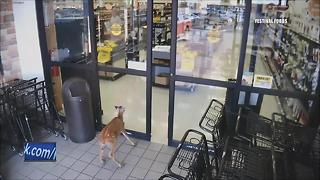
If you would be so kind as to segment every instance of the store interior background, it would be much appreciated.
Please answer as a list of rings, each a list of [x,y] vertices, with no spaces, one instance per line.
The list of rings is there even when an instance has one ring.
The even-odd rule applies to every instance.
[[[272,89],[295,91],[300,91],[312,94],[316,88],[313,81],[318,82],[318,77],[314,77],[319,71],[319,23],[319,16],[304,15],[310,7],[306,1],[289,1],[289,8],[286,12],[264,11],[265,17],[290,17],[291,21],[284,27],[274,24],[262,24],[260,30],[263,35],[259,38],[260,46],[255,50],[251,47],[256,43],[254,25],[254,20],[257,14],[258,4],[278,3],[278,0],[272,1],[253,1],[249,31],[244,72],[249,71],[262,75],[274,76]],[[176,73],[179,75],[224,81],[236,78],[239,61],[240,47],[242,35],[244,6],[244,2],[239,0],[240,6],[236,1],[208,0],[199,2],[194,0],[179,0],[177,29],[178,33],[176,64]],[[142,70],[146,70],[146,1],[142,0],[133,1],[103,0],[96,0],[94,3],[97,34],[98,56],[98,66],[108,66]],[[27,79],[34,75],[43,80],[42,63],[38,41],[34,2],[13,0],[13,8],[7,12],[12,16],[11,27],[15,33],[5,39],[1,35],[1,43],[10,41],[13,46],[1,51],[1,58],[4,71],[2,81],[18,78]],[[98,70],[103,115],[102,120],[103,124],[107,124],[115,114],[114,104],[126,106],[125,119],[126,128],[140,132],[146,132],[146,77],[107,72]],[[187,129],[192,128],[197,129],[198,122],[212,98],[224,101],[227,88],[180,82],[176,82],[174,113],[173,139],[179,140]],[[153,71],[156,73],[152,90],[152,131],[151,141],[167,144],[169,92],[168,85],[168,60],[153,62]],[[308,113],[308,108],[311,102],[305,100],[264,95],[260,114],[270,118],[273,112],[286,113],[289,118],[303,122]],[[170,46],[171,13],[167,14],[171,1],[167,0],[154,0],[155,10],[153,20],[158,26],[154,27],[155,36],[153,42],[155,46]],[[62,20],[64,16],[77,18],[83,9],[82,1],[53,1],[54,13],[54,18]],[[116,27],[111,27],[104,21],[114,14],[120,16],[117,23],[121,24],[121,35],[113,38],[109,31]],[[279,48],[277,44],[281,47],[289,47],[293,44],[303,44],[297,48],[298,55],[291,55],[291,51]],[[56,80],[55,94],[59,94],[62,83],[58,76]],[[56,96],[57,108],[62,109],[61,98]],[[292,64],[301,67],[298,72],[292,72]],[[312,50],[308,53],[303,52],[306,43]],[[282,72],[283,60],[288,65],[287,71]],[[302,73],[308,66],[311,71],[306,74]],[[302,27],[310,27],[310,31],[306,32]],[[272,49],[276,55],[272,56],[268,49]],[[168,51],[168,47],[162,47],[161,51]],[[220,10],[220,15],[210,12]],[[253,65],[252,56],[257,57]],[[296,17],[307,17],[307,19],[300,19]],[[11,51],[18,51],[13,56]],[[286,56],[279,59],[279,54]],[[14,57],[16,61],[8,61]],[[60,51],[59,58],[64,52]],[[114,42],[118,44],[112,48]]]

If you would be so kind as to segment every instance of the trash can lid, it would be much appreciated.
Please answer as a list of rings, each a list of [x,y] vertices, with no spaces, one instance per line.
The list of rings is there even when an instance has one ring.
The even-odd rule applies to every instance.
[[[63,83],[63,93],[73,97],[84,96],[88,94],[91,94],[89,86],[86,80],[79,78],[71,78],[67,80]]]

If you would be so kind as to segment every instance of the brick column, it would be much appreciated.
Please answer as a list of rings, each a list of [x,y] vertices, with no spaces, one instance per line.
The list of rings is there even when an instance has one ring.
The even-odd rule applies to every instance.
[[[0,72],[0,76],[1,82],[4,82],[9,81],[16,78],[21,78],[21,72],[19,58],[17,43],[13,12],[12,4],[12,0],[1,0],[0,3],[0,53],[3,69],[3,76]]]

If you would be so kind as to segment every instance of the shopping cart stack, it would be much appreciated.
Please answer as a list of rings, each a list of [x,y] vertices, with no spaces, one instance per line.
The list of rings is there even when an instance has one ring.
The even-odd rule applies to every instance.
[[[318,126],[317,131],[315,137],[313,141],[312,148],[312,158],[310,158],[314,161],[312,162],[314,165],[314,170],[316,179],[320,179],[320,171],[319,173],[320,165],[320,126]]]
[[[274,122],[273,128],[274,134],[273,138],[274,144],[281,144],[284,148],[284,152],[280,153],[276,159],[275,157],[276,164],[282,165],[282,167],[277,167],[277,169],[283,169],[283,171],[278,171],[277,176],[281,178],[276,179],[302,179],[319,179],[319,143],[319,127],[316,129],[312,127],[302,125],[297,122],[290,119],[286,118],[286,116],[278,113],[272,113],[273,124]],[[278,121],[278,119],[282,119],[282,121]]]
[[[6,144],[6,145],[10,146],[13,151],[17,148],[16,147],[14,141],[14,134],[10,133],[14,131],[14,128],[13,128],[11,123],[8,118],[7,112],[8,110],[5,101],[4,95],[2,90],[0,90],[0,133],[1,131],[0,138],[1,142]]]
[[[198,131],[190,129],[186,131],[180,143],[172,157],[168,165],[168,170],[169,174],[163,176],[159,179],[164,179],[168,178],[173,179],[191,179],[189,180],[198,179],[205,179],[203,180],[211,179],[211,173],[210,175],[211,168],[208,151],[208,147],[206,138],[204,134]]]
[[[211,163],[213,168],[212,170],[213,176],[215,176],[219,170],[219,163],[220,163],[223,150],[224,142],[225,138],[227,134],[227,129],[226,120],[224,115],[225,109],[224,104],[219,101],[215,99],[212,99],[204,114],[201,119],[199,123],[199,127],[205,132],[211,134],[211,140],[207,140],[208,144],[210,158]]]
[[[279,128],[274,135],[273,127],[274,125],[272,120],[268,118],[261,116],[247,108],[241,107],[239,111],[235,132],[236,136],[248,142],[252,146],[254,146],[266,149],[271,150],[272,144],[276,150],[283,152],[285,144],[282,139],[284,131],[282,125],[283,126],[281,122],[275,122]],[[278,137],[276,143],[274,136]],[[283,130],[280,130],[280,126],[281,128]]]
[[[199,122],[199,126],[203,131],[204,133],[194,130],[188,130],[185,134],[180,143],[168,166],[168,170],[169,174],[164,175],[159,179],[212,179],[216,177],[219,171],[219,167],[221,166],[222,155],[225,142],[225,140],[228,135],[227,125],[225,117],[225,108],[224,104],[215,99],[212,99]],[[206,139],[206,137],[203,133],[209,134],[210,140]]]
[[[222,159],[221,167],[220,167],[218,175],[216,179],[242,179],[263,180],[272,179],[271,155],[270,151],[265,151],[258,148],[251,147],[246,144],[241,142],[239,139],[228,137],[226,141]]]
[[[1,86],[1,115],[3,124],[1,125],[5,125],[2,131],[3,133],[1,137],[5,140],[6,144],[10,146],[12,151],[14,151],[18,150],[20,153],[20,155],[22,155],[23,143],[25,140],[23,137],[24,134],[21,133],[21,130],[19,125],[16,121],[15,116],[15,112],[12,111],[12,108],[10,102],[10,97],[8,96],[9,92],[12,92],[13,88],[19,85],[20,84],[25,84],[32,83],[36,81],[36,79],[32,79],[28,81],[17,79],[7,82]]]
[[[185,134],[171,159],[168,168],[169,174],[164,175],[159,179],[196,179],[237,180],[241,179],[245,180],[310,179],[319,179],[319,161],[320,127],[316,130],[286,118],[286,116],[278,113],[273,113],[271,119],[259,115],[249,108],[242,106],[237,113],[228,111],[228,107],[217,100],[213,99],[206,110],[199,123],[199,125],[203,132],[192,130],[188,130]],[[234,132],[231,132],[225,116],[234,116],[237,121]],[[211,136],[211,140],[207,140],[203,133],[207,133]]]
[[[33,131],[34,127],[39,127],[43,128],[49,132],[47,133],[54,133],[57,137],[59,134],[66,139],[66,135],[63,131],[63,125],[53,104],[52,108],[49,107],[49,101],[48,96],[46,91],[47,87],[44,81],[37,82],[36,78],[28,80],[15,80],[10,82],[5,86],[1,88],[3,92],[3,97],[2,99],[6,112],[7,119],[12,123],[14,128],[11,129],[12,133],[17,134],[21,140],[20,147],[23,147],[23,142],[34,141],[34,135]]]

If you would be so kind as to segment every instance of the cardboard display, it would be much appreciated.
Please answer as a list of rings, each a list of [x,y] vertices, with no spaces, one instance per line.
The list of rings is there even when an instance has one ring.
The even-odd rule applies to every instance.
[[[49,51],[52,50],[57,49],[56,31],[55,25],[53,24],[51,25],[50,25],[47,27],[45,27],[46,36],[48,49]]]

